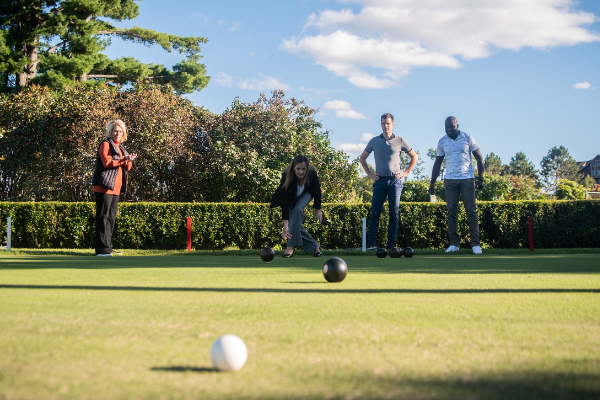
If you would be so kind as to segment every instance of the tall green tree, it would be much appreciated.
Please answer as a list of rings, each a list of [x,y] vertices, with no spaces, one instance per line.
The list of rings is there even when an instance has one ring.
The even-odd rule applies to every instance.
[[[486,174],[497,175],[501,175],[505,169],[499,156],[492,152],[486,156],[484,160],[485,172]]]
[[[316,110],[293,98],[286,98],[283,91],[274,91],[269,99],[263,95],[254,103],[243,103],[236,99],[228,109],[220,115],[203,113],[199,120],[200,133],[195,152],[210,160],[203,163],[204,167],[195,178],[204,191],[203,201],[221,202],[237,201],[267,202],[279,184],[283,169],[299,154],[307,156],[312,164],[317,168],[325,202],[349,201],[353,196],[355,181],[358,177],[358,161],[349,162],[346,154],[333,148],[327,131],[323,131],[321,123],[314,119]]]
[[[204,88],[209,81],[204,64],[200,63],[200,45],[208,41],[203,37],[181,37],[138,27],[124,29],[114,26],[110,21],[130,20],[137,17],[139,10],[136,0],[1,0],[0,5],[0,87],[5,91],[14,91],[32,84],[39,84],[56,87],[82,82],[92,83],[105,81],[122,84],[142,80],[150,80],[154,83],[170,83],[178,93],[189,93]],[[167,52],[177,51],[186,57],[170,69],[162,65],[143,63],[131,57],[112,59],[101,53],[114,38],[149,46],[158,45]]]
[[[525,154],[521,152],[517,152],[515,156],[511,158],[511,160],[506,168],[506,173],[510,175],[519,176],[525,176],[534,179],[538,179],[538,172],[532,162],[529,161]]]
[[[562,146],[558,147],[554,146],[541,161],[541,170],[540,174],[546,189],[550,193],[555,194],[558,181],[564,179],[577,182],[582,177],[578,176],[579,166],[575,159],[569,154],[568,149]]]

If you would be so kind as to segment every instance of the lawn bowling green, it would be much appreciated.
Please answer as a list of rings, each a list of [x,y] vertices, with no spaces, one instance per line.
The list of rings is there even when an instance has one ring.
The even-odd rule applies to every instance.
[[[123,250],[124,256],[102,259],[77,251],[0,252],[0,399],[172,399],[416,398],[421,399],[598,399],[600,392],[600,283],[599,250],[487,250],[480,257],[466,251],[449,256],[440,250],[416,250],[417,255],[407,260],[379,259],[372,252],[327,252],[320,258],[298,253],[292,260],[276,257],[268,264],[262,261],[258,251],[152,253]],[[217,372],[211,359],[211,346],[226,333],[241,337],[247,348],[247,362],[239,371]],[[332,284],[323,279],[323,259],[342,257],[349,269],[344,281]]]

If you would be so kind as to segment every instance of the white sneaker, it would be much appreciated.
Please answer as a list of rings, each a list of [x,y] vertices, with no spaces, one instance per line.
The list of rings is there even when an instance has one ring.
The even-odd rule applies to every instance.
[[[480,246],[476,246],[472,247],[472,250],[474,254],[478,255],[482,254],[482,251]]]
[[[457,252],[459,251],[459,247],[452,245],[451,244],[445,252],[448,253]]]
[[[101,253],[96,255],[99,257],[110,257],[114,255],[110,253],[109,253]]]

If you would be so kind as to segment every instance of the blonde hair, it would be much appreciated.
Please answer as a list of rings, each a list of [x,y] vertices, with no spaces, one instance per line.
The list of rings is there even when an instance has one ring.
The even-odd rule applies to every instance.
[[[106,129],[106,139],[111,139],[112,137],[112,133],[114,129],[117,125],[121,128],[123,132],[121,142],[125,142],[127,139],[127,130],[125,125],[123,121],[119,119],[115,119],[117,120],[112,120],[108,122]]]

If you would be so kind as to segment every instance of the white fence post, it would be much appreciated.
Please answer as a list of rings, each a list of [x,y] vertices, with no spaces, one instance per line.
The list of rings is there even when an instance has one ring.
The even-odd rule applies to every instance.
[[[11,249],[11,219],[10,215],[7,219],[7,251],[10,251]]]
[[[366,252],[366,218],[363,218],[362,223],[363,221],[362,228],[362,251],[365,252]]]

